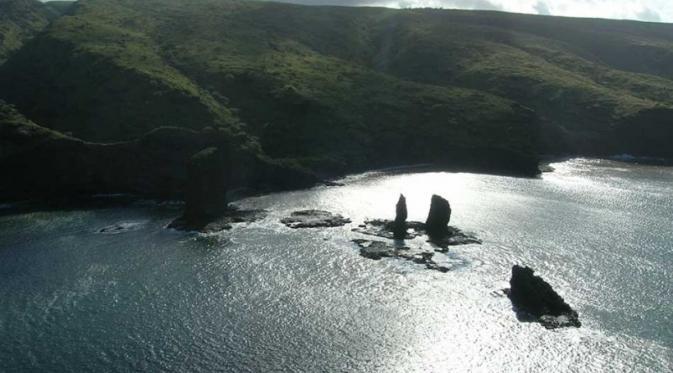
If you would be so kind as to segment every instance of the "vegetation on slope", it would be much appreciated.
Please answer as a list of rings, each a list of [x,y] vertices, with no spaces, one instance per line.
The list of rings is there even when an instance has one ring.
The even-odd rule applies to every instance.
[[[628,146],[628,139],[654,117],[662,121],[657,133],[667,134],[673,97],[673,26],[630,22],[543,17],[486,12],[301,6],[285,4],[228,0],[80,0],[0,68],[0,97],[16,105],[27,117],[48,127],[91,142],[133,141],[162,126],[182,127],[198,133],[212,129],[240,142],[262,159],[282,159],[301,168],[333,173],[407,163],[432,162],[455,168],[534,174],[537,153],[578,153],[605,154],[634,149],[648,155],[668,155],[662,144],[643,136],[639,146]]]
[[[537,124],[533,115],[512,101],[474,90],[409,81],[379,72],[363,63],[324,53],[248,18],[250,13],[270,4],[228,1],[90,1],[79,1],[69,15],[61,18],[4,66],[0,74],[1,94],[33,119],[50,127],[88,140],[111,141],[132,139],[153,128],[168,125],[197,129],[210,126],[248,132],[258,137],[264,149],[272,157],[292,159],[302,165],[327,171],[341,171],[412,162],[450,161],[459,166],[528,173],[534,172],[534,148]]]
[[[51,141],[56,141],[67,137],[57,132],[37,125],[23,116],[12,106],[0,100],[0,159],[6,158],[22,152],[32,151],[41,145]]]
[[[0,0],[0,65],[15,51],[21,48],[26,41],[33,37],[47,26],[51,20],[58,15],[57,11],[36,0]]]
[[[270,160],[262,156],[254,149],[243,147],[245,139],[233,138],[228,131],[210,128],[199,131],[176,128],[158,128],[139,138],[131,141],[103,144],[83,141],[40,126],[22,116],[15,108],[0,101],[0,169],[4,171],[0,182],[0,199],[43,198],[65,197],[103,193],[128,193],[164,199],[182,198],[189,181],[187,165],[190,158],[204,149],[215,147],[226,156],[226,161],[219,166],[227,171],[227,185],[231,188],[250,188],[256,190],[273,190],[310,186],[319,180],[315,176],[289,164]]]
[[[431,10],[427,9],[405,10],[288,6],[281,4],[267,4],[245,14],[245,22],[252,22],[276,35],[283,35],[324,54],[360,63],[397,78],[433,85],[469,88],[487,92],[516,101],[535,110],[542,120],[544,141],[540,144],[540,151],[554,153],[565,152],[602,154],[618,151],[615,143],[610,141],[615,124],[643,110],[673,106],[673,25],[620,21],[560,18],[488,12]]]

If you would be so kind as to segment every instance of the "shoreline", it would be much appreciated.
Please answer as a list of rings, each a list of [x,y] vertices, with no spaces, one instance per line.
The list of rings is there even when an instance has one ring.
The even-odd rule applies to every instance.
[[[478,174],[518,178],[541,179],[545,173],[556,172],[551,165],[576,159],[601,160],[617,162],[626,164],[659,167],[673,167],[673,160],[657,159],[658,162],[652,163],[642,162],[651,158],[645,157],[635,157],[617,160],[615,156],[602,157],[596,156],[579,156],[542,156],[539,165],[540,173],[534,177],[503,174],[465,169],[460,167],[447,167],[429,163],[409,164],[371,169],[358,172],[356,171],[322,179],[309,186],[292,188],[253,188],[243,187],[228,191],[228,199],[231,204],[247,198],[269,195],[281,192],[309,190],[318,187],[338,187],[345,186],[355,178],[437,172]],[[92,209],[128,206],[139,203],[151,203],[159,205],[171,205],[185,207],[184,199],[174,198],[161,198],[149,195],[129,193],[91,193],[15,199],[0,199],[0,216],[5,216],[28,212],[85,209]]]

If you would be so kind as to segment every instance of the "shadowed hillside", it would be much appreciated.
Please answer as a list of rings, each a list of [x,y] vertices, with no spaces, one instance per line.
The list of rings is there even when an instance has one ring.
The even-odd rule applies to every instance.
[[[36,0],[0,0],[0,65],[15,51],[21,48],[26,41],[33,37],[47,26],[50,20],[56,17],[60,14],[60,9],[65,9],[65,4],[56,5],[54,7],[46,5]]]
[[[188,160],[204,148],[217,147],[227,156],[227,163],[219,165],[228,170],[228,186],[233,189],[242,188],[256,191],[306,187],[315,184],[318,180],[314,175],[289,163],[269,159],[251,144],[248,138],[233,136],[227,131],[210,128],[199,131],[166,127],[156,129],[134,140],[105,144],[83,141],[40,126],[24,117],[12,106],[0,101],[0,167],[4,175],[0,182],[0,201],[27,198],[43,198],[49,201],[56,198],[106,193],[125,193],[163,199],[182,198],[186,186],[189,181],[187,170]]]
[[[673,25],[632,22],[546,17],[491,12],[300,6],[274,3],[219,0],[180,1],[176,0],[81,0],[10,58],[0,69],[0,96],[37,123],[83,140],[101,142],[132,141],[163,125],[199,131],[212,128],[260,145],[266,155],[323,173],[338,173],[392,165],[431,162],[450,168],[533,175],[538,153],[603,155],[627,151],[654,156],[670,156],[671,151],[657,139],[670,133],[673,99]],[[644,128],[654,128],[658,136],[638,136],[635,144],[629,141]]]

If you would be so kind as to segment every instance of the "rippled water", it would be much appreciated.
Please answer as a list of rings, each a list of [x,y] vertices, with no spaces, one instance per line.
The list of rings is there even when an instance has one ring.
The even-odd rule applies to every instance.
[[[483,175],[443,173],[390,174],[374,173],[347,178],[345,186],[270,195],[241,201],[240,206],[270,209],[268,219],[211,236],[175,232],[162,228],[180,212],[176,206],[137,204],[132,207],[61,212],[40,212],[0,216],[0,371],[125,371],[136,370],[184,372],[337,371],[385,372],[508,371],[671,371],[673,367],[673,183],[673,169],[582,159],[553,164],[557,171],[532,180]],[[406,194],[411,219],[424,220],[432,192],[448,197],[454,210],[452,224],[481,237],[485,244],[454,247],[444,260],[455,265],[449,273],[430,271],[415,263],[393,260],[372,261],[361,257],[350,239],[361,236],[349,230],[367,218],[392,217],[399,192]],[[529,265],[553,285],[580,314],[583,328],[548,331],[537,324],[518,322],[508,299],[502,293],[514,262]],[[277,221],[295,209],[320,208],[350,216],[354,223],[344,228],[292,231]],[[125,230],[101,235],[98,230],[120,223]]]

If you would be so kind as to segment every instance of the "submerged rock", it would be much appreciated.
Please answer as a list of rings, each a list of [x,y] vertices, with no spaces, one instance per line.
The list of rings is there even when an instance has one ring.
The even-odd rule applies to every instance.
[[[408,213],[407,214],[406,198],[401,193],[399,199],[396,205],[396,215],[395,219],[393,223],[393,234],[395,239],[405,239],[407,230],[407,225],[406,221]]]
[[[396,247],[387,243],[380,241],[373,241],[361,239],[354,239],[353,242],[357,244],[360,248],[360,252],[361,256],[371,259],[375,260],[379,260],[383,258],[395,257],[398,256],[401,251],[407,251],[410,249],[407,247]]]
[[[424,223],[412,221],[404,223],[406,227],[403,235],[397,236],[395,234],[395,222],[390,220],[382,219],[376,219],[372,220],[367,220],[362,224],[351,230],[355,232],[378,237],[390,239],[412,239],[421,236],[424,231]]]
[[[377,260],[385,258],[394,258],[411,261],[417,264],[423,264],[427,269],[439,271],[444,273],[450,271],[449,267],[436,263],[433,259],[435,253],[432,252],[413,250],[405,246],[397,246],[381,241],[373,241],[361,239],[355,239],[352,241],[360,247],[360,255],[366,258]]]
[[[144,223],[138,222],[120,222],[100,229],[96,232],[103,234],[119,234],[137,230],[141,229]]]
[[[232,229],[234,224],[249,223],[264,219],[268,212],[264,210],[242,210],[230,207],[215,218],[209,218],[202,220],[185,220],[184,215],[169,224],[168,228],[186,231],[197,231],[203,233],[213,233]]]
[[[437,237],[428,236],[428,241],[438,247],[434,250],[441,252],[447,252],[450,246],[473,244],[480,244],[483,242],[476,237],[462,231],[456,227],[448,226],[444,235]],[[373,236],[390,239],[399,239],[395,234],[395,222],[390,220],[377,219],[373,220],[368,220],[351,231],[363,234]],[[425,232],[425,224],[421,222],[411,221],[406,223],[407,228],[403,238],[408,240],[422,236]]]
[[[293,212],[290,217],[282,219],[281,222],[287,226],[294,229],[303,228],[332,227],[336,227],[345,225],[351,222],[351,220],[339,214],[334,214],[330,212],[321,210],[304,210]]]
[[[578,314],[553,289],[548,283],[538,276],[534,275],[534,270],[528,267],[523,267],[516,265],[512,267],[512,276],[510,280],[510,289],[506,292],[510,298],[520,320],[525,320],[527,316],[540,323],[546,328],[551,329],[562,327],[580,327],[581,323],[578,318]]]
[[[429,238],[428,242],[429,242],[437,246],[437,251],[443,252],[447,252],[449,247],[452,246],[474,244],[482,244],[482,241],[476,237],[470,234],[466,233],[455,227],[448,226],[444,234],[440,236],[433,236],[428,234]]]
[[[433,195],[431,199],[431,204],[429,213],[425,225],[425,229],[428,235],[432,237],[441,237],[448,234],[448,225],[450,221],[451,213],[451,208],[449,202],[445,199],[437,195]]]

